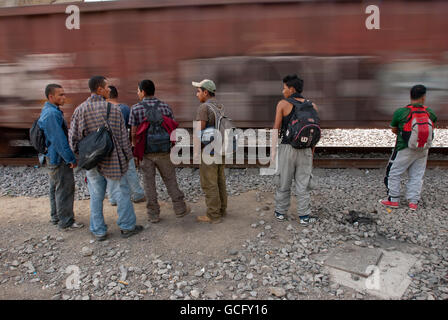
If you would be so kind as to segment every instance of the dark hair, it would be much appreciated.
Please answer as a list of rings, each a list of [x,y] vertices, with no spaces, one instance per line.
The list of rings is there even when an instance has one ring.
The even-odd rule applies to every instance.
[[[212,92],[207,89],[206,89],[202,87],[200,89],[203,91],[207,91],[210,97],[214,97],[215,95],[216,94]]]
[[[293,87],[294,87],[297,93],[302,93],[303,89],[304,81],[301,79],[295,74],[291,75],[288,75],[283,78],[283,83],[285,83],[288,88]]]
[[[90,90],[92,93],[96,92],[99,87],[103,87],[104,85],[104,81],[107,79],[103,76],[94,76],[90,78],[88,83]]]
[[[48,100],[50,94],[54,94],[54,92],[56,88],[62,88],[62,86],[58,84],[48,84],[45,89],[45,94]]]
[[[108,96],[112,99],[114,99],[118,98],[118,92],[115,86],[111,86],[111,85],[109,86],[110,92],[110,96]]]
[[[146,96],[153,96],[155,92],[155,86],[153,82],[151,80],[145,79],[146,80],[142,80],[138,85],[140,91],[144,91]]]
[[[410,95],[412,100],[417,100],[424,96],[426,93],[426,87],[423,85],[416,85],[411,88]]]

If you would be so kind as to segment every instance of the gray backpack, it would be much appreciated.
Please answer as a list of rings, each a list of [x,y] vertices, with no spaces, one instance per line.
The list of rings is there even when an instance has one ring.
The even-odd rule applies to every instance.
[[[224,115],[223,111],[218,109],[215,105],[208,103],[207,102],[207,106],[211,109],[215,116],[215,129],[219,131],[221,135],[222,139],[222,148],[219,153],[216,149],[216,154],[224,156],[227,155],[232,154],[236,151],[237,141],[238,138],[236,132],[236,128],[233,123],[231,119]],[[228,138],[226,139],[226,135]]]

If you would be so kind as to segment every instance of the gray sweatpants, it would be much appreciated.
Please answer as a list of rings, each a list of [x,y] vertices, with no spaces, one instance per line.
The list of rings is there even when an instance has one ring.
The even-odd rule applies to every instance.
[[[389,201],[399,202],[400,198],[401,176],[408,170],[409,178],[406,188],[406,198],[409,202],[416,203],[420,200],[420,195],[423,182],[423,177],[425,172],[428,155],[428,150],[415,150],[407,148],[399,151],[394,151],[390,159],[386,172],[386,176],[384,180],[386,186],[388,190]]]
[[[275,211],[282,214],[286,214],[289,210],[292,181],[294,178],[297,196],[297,211],[299,216],[309,215],[311,212],[309,186],[312,170],[313,158],[311,148],[303,149],[296,149],[288,144],[280,144],[278,150],[278,170],[274,179],[277,188],[275,196]]]

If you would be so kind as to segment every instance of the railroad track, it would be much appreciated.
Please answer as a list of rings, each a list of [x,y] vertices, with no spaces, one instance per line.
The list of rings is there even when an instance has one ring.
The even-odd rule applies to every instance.
[[[366,169],[385,168],[391,153],[393,147],[317,147],[313,163],[315,168],[355,168]],[[431,148],[427,165],[428,168],[441,168],[448,169],[448,148],[440,147]],[[0,157],[0,165],[5,166],[40,166],[36,155],[31,157],[26,157],[4,158]],[[245,168],[268,167],[259,163],[250,163],[246,157],[244,164],[237,164],[227,165],[227,167],[234,168]],[[180,164],[175,167],[200,167],[196,164]]]

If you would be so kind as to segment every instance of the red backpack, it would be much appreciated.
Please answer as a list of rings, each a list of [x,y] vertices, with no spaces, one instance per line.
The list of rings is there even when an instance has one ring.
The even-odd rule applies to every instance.
[[[405,141],[410,149],[418,149],[420,150],[429,149],[431,146],[433,138],[433,123],[430,118],[429,112],[427,111],[427,107],[422,105],[411,105],[405,106],[410,109],[410,112],[406,120],[407,120],[403,128],[402,136]]]

